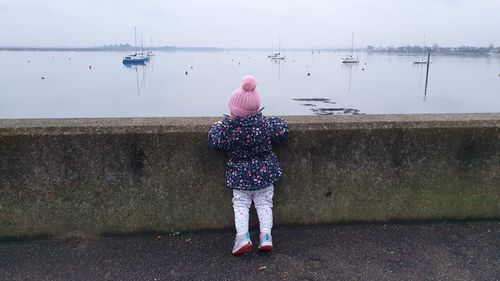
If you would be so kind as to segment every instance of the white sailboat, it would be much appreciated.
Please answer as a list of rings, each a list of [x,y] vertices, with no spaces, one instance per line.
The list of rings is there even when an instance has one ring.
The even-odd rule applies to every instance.
[[[348,64],[359,63],[359,61],[358,57],[353,56],[353,49],[354,37],[354,33],[352,32],[351,49],[350,55],[346,55],[342,60],[342,63]]]
[[[427,59],[424,57],[420,57],[418,58],[417,58],[413,60],[413,64],[427,64]],[[423,45],[424,53],[425,55],[426,45],[426,38],[424,34],[424,38]]]
[[[278,52],[275,52],[270,55],[268,55],[268,59],[269,58],[273,60],[283,60],[287,57],[284,54],[284,52],[281,48],[281,39],[280,37],[279,42]],[[282,55],[282,51],[283,53]]]
[[[416,64],[427,64],[427,59],[426,59],[422,57],[423,58],[417,58],[413,60],[413,63]]]
[[[124,57],[122,61],[122,63],[126,65],[129,64],[145,64],[149,59],[149,57],[145,55],[144,56],[144,51],[140,54],[136,52],[135,53]],[[134,48],[137,52],[137,32],[135,27],[134,29],[135,37]]]
[[[155,55],[152,50],[148,51],[147,53],[147,56],[150,57],[154,56]],[[152,38],[150,38],[151,44],[151,49],[153,48],[153,43]]]

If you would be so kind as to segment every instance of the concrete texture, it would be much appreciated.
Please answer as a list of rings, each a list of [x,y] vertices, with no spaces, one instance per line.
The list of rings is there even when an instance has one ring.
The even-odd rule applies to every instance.
[[[110,233],[228,228],[232,226],[231,192],[224,185],[225,154],[207,149],[207,128],[218,118],[124,118],[120,119],[78,119],[0,120],[0,236],[89,237]],[[275,148],[282,163],[284,174],[275,191],[275,224],[314,224],[361,221],[461,219],[500,219],[500,113],[486,114],[390,115],[356,116],[306,116],[284,117],[290,122],[290,142]]]
[[[233,231],[184,232],[172,237],[168,234],[127,237],[107,237],[97,240],[73,241],[0,241],[0,280],[48,280],[52,281],[63,280],[169,280],[253,280],[397,280],[414,281],[429,280],[486,280],[491,281],[500,280],[500,222],[486,221],[481,222],[356,225],[277,227],[274,231],[275,249],[270,253],[261,253],[255,250],[239,257],[233,257],[230,253],[232,247]],[[253,233],[254,242],[258,233]]]

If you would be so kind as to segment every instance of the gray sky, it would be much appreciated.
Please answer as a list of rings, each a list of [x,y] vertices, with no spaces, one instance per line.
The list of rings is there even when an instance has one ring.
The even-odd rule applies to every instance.
[[[0,0],[0,46],[95,46],[134,41],[134,25],[144,34],[145,41],[149,46],[151,37],[155,45],[236,47],[269,47],[281,37],[285,48],[350,47],[351,31],[355,32],[355,47],[364,47],[370,44],[376,46],[398,46],[402,44],[421,45],[425,33],[428,46],[435,42],[442,46],[456,46],[463,45],[484,46],[489,44],[500,45],[500,16],[500,0],[287,0],[257,0],[247,1],[225,0],[196,1],[192,0],[42,0]]]

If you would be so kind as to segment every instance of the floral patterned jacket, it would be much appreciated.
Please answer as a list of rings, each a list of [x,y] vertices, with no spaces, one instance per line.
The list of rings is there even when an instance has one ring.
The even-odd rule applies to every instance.
[[[287,122],[280,118],[264,117],[260,111],[245,117],[237,117],[233,119],[229,116],[225,115],[222,121],[212,125],[208,133],[208,143],[211,148],[222,151],[227,152],[228,158],[226,173],[226,183],[231,189],[252,190],[258,190],[269,186],[277,181],[282,174],[279,162],[276,155],[272,151],[272,145],[287,140],[288,136],[288,127]]]

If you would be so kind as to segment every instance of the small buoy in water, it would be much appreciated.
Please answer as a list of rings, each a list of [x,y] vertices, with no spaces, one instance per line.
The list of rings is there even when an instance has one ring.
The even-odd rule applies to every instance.
[[[185,75],[188,75],[188,71],[185,71]]]
[[[92,67],[93,66],[89,65],[89,69],[92,69]]]
[[[364,64],[367,65],[366,61]]]
[[[238,64],[239,65],[241,65],[240,61]]]
[[[193,69],[193,66],[190,66],[191,69]]]
[[[43,80],[46,78],[43,76],[40,78]]]
[[[308,73],[307,72],[307,76],[310,76],[312,74]]]
[[[69,57],[68,60],[71,60],[71,57]]]
[[[366,70],[364,69],[366,68],[362,68],[362,71]]]

